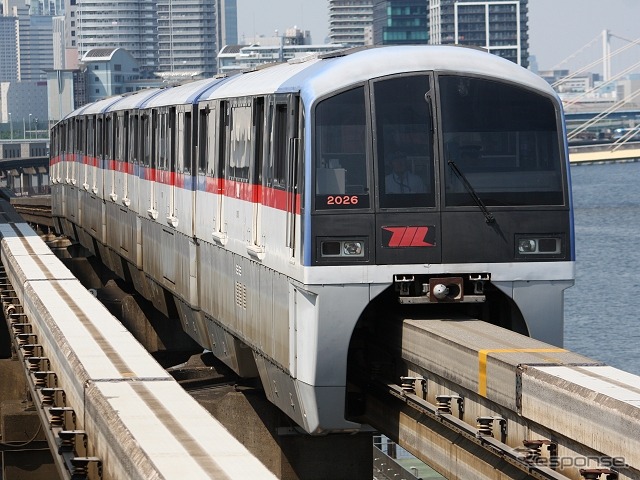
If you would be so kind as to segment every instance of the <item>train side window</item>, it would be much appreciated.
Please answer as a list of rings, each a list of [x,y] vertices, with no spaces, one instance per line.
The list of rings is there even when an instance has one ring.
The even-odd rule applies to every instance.
[[[136,114],[130,116],[130,126],[129,133],[130,137],[129,148],[130,152],[129,157],[133,164],[138,164],[139,156],[138,158],[139,152],[139,116]]]
[[[315,189],[316,209],[341,209],[370,208],[366,142],[367,134],[367,124],[364,87],[358,87],[341,93],[320,102],[315,111]]]
[[[87,150],[86,154],[92,158],[95,154],[94,146],[95,142],[95,117],[89,117],[87,123]]]
[[[125,112],[123,120],[121,137],[122,149],[122,160],[127,163],[130,162],[130,157],[129,144],[130,140],[129,131],[130,127],[129,112]]]
[[[141,155],[142,165],[145,167],[150,167],[151,155],[151,139],[152,137],[150,125],[150,118],[148,114],[142,114],[142,151]]]
[[[115,120],[114,143],[114,159],[120,161],[124,161],[123,150],[123,140],[122,136],[123,128],[123,122],[124,120],[122,116],[116,116]]]
[[[96,148],[97,156],[101,157],[104,155],[103,146],[103,139],[104,121],[102,117],[97,118],[96,137]]]
[[[287,118],[288,108],[287,104],[277,104],[275,108],[275,116],[273,126],[273,136],[274,140],[273,147],[273,154],[271,160],[272,167],[271,170],[273,185],[275,188],[286,189],[286,171],[287,149]]]
[[[217,170],[215,176],[220,179],[223,179],[225,175],[225,167],[227,156],[227,136],[228,114],[227,110],[229,102],[223,101],[220,104],[220,108],[218,126],[218,149]]]
[[[167,150],[168,146],[167,123],[167,117],[166,113],[159,113],[158,118],[158,125],[156,131],[156,142],[158,150],[158,161],[157,168],[160,170],[166,170],[167,166],[167,157],[168,153]]]
[[[198,125],[199,129],[198,134],[198,174],[203,176],[206,172],[207,166],[207,158],[209,154],[209,138],[208,131],[209,115],[210,111],[208,107],[204,107],[206,108],[199,110],[199,120]]]
[[[107,160],[113,160],[113,119],[109,114],[106,118],[105,132],[106,154]]]
[[[264,138],[265,116],[265,102],[264,97],[255,98],[254,105],[254,117],[253,124],[255,132],[254,153],[254,174],[253,183],[260,185],[262,184],[262,168],[264,149]]]
[[[251,106],[247,105],[235,106],[231,109],[230,127],[230,133],[229,178],[243,182],[247,182],[249,178],[249,169],[251,157],[252,127],[252,113]]]
[[[184,117],[184,128],[182,137],[183,139],[183,147],[182,164],[179,168],[180,172],[189,175],[191,174],[192,156],[192,116],[191,112],[185,112]]]
[[[178,155],[177,146],[177,121],[176,110],[173,106],[168,112],[166,121],[167,135],[167,161],[165,166],[168,171],[175,172],[176,170],[176,159]]]
[[[83,147],[82,142],[84,135],[83,120],[81,117],[78,121],[77,127],[77,143],[78,147],[77,149],[78,153],[82,153],[83,151]]]

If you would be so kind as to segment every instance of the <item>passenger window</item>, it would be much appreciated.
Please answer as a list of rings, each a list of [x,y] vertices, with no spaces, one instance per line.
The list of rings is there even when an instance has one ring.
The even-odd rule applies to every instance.
[[[316,209],[369,208],[369,188],[366,143],[367,133],[364,87],[358,87],[320,102],[316,109],[316,128],[315,173]]]
[[[249,178],[249,169],[251,157],[252,129],[252,110],[250,105],[237,105],[232,108],[230,121],[231,125],[230,133],[231,137],[229,163],[229,178],[241,182],[248,182]]]
[[[209,156],[209,152],[210,148],[209,143],[209,137],[208,133],[209,129],[209,118],[210,108],[204,108],[199,111],[199,124],[198,153],[199,157],[198,162],[198,175],[204,175],[207,170],[207,160]]]
[[[275,188],[286,189],[286,172],[287,150],[287,116],[288,108],[287,104],[277,104],[275,108],[275,116],[273,126],[273,154],[271,160],[272,164],[271,169],[273,184]]]

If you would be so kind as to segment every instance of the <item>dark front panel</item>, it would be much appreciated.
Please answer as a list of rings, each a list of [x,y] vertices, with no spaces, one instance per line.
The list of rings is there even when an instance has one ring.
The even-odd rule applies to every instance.
[[[313,265],[340,265],[371,264],[375,263],[374,215],[369,213],[355,213],[351,214],[325,214],[312,216]]]
[[[375,233],[376,237],[376,264],[424,264],[441,262],[441,237],[439,213],[414,212],[408,213],[395,212],[393,213],[380,213],[376,215]]]
[[[479,209],[475,211],[453,212],[442,212],[442,263],[461,263],[535,261],[570,260],[570,224],[568,211],[536,211],[492,212],[496,222],[487,223],[483,214]],[[541,251],[518,253],[517,240],[529,238],[533,240],[541,240]],[[554,239],[558,239],[558,250],[546,246]]]

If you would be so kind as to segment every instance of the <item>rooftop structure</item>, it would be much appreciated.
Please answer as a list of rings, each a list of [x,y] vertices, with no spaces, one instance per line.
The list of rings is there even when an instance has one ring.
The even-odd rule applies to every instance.
[[[138,64],[129,52],[120,48],[97,48],[89,51],[83,56],[82,61],[87,67],[86,78],[87,100],[91,102],[110,96],[134,91],[130,83],[140,78]]]
[[[225,46],[218,56],[218,69],[219,73],[228,73],[254,69],[261,65],[272,63],[283,62],[298,58],[306,57],[310,55],[327,53],[339,50],[344,49],[345,45],[335,44],[324,44],[322,45],[232,45]]]

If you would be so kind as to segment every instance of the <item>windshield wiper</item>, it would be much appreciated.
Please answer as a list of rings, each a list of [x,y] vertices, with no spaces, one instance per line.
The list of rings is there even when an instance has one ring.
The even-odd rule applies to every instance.
[[[465,176],[453,160],[448,160],[448,164],[449,164],[456,175],[462,182],[465,188],[469,194],[483,213],[485,217],[487,223],[495,223],[495,218],[489,211]]]

